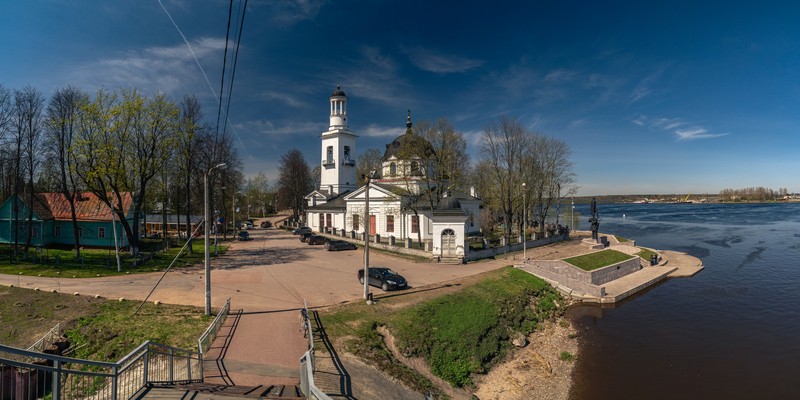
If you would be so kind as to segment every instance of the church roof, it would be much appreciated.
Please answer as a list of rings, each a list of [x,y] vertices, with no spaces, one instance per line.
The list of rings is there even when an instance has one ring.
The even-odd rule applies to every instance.
[[[346,209],[346,205],[344,197],[352,192],[348,190],[340,194],[324,203],[313,206],[307,208],[307,211],[315,212],[328,211],[344,212]]]
[[[418,154],[421,152],[426,152],[430,151],[430,144],[427,140],[413,132],[410,111],[407,118],[407,127],[406,132],[393,140],[392,143],[386,145],[386,149],[382,160],[385,161],[394,156],[399,159],[408,158],[412,156],[422,157],[426,154]]]

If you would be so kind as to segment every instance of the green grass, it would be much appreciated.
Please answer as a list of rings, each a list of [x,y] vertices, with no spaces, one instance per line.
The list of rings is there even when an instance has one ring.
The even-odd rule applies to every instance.
[[[205,316],[202,309],[194,307],[146,303],[137,315],[132,314],[141,302],[134,301],[115,301],[11,287],[0,286],[0,343],[16,347],[24,348],[32,344],[58,322],[74,350],[69,356],[100,361],[114,362],[145,341],[150,340],[163,344],[186,349],[196,349],[198,337],[207,327],[212,318]]]
[[[77,349],[69,356],[100,361],[116,361],[147,340],[179,348],[197,350],[197,339],[206,329],[212,318],[205,316],[202,309],[188,306],[145,304],[137,315],[132,314],[141,302],[135,301],[106,301],[99,304],[97,313],[79,318],[74,328],[66,330],[65,334],[69,338],[72,347]]]
[[[639,256],[644,260],[649,262],[651,258],[652,255],[657,255],[657,253],[649,249],[644,248],[640,248],[642,249],[636,254]]]
[[[404,308],[391,307],[391,299],[382,300],[375,306],[355,304],[341,308],[323,318],[330,336],[347,336],[352,338],[349,342],[349,350],[405,382],[416,390],[423,392],[430,390],[430,381],[403,369],[403,365],[396,361],[383,343],[377,331],[378,326],[387,326],[396,338],[399,349],[403,354],[425,358],[434,374],[459,387],[472,385],[472,374],[486,372],[494,362],[504,356],[511,334],[518,332],[526,335],[532,332],[540,321],[551,318],[561,311],[556,303],[560,297],[548,284],[530,274],[510,267],[488,273],[486,278],[478,283],[451,294],[441,296]]]
[[[116,256],[113,249],[82,249],[81,254],[82,259],[76,259],[73,249],[44,249],[40,252],[30,248],[26,261],[21,254],[17,263],[11,262],[13,251],[13,246],[5,245],[0,246],[0,273],[4,274],[72,278],[81,278],[101,276],[110,276],[131,273],[162,271],[167,268],[181,248],[183,242],[164,252],[155,251],[157,243],[148,240],[143,242],[141,255],[152,258],[134,267],[134,258],[127,253],[120,253],[122,272],[117,272]],[[194,240],[192,244],[193,255],[189,256],[185,250],[174,266],[180,268],[203,263],[204,245],[202,240]],[[222,243],[219,247],[219,253],[224,253],[228,246]],[[211,249],[213,258],[213,244]]]
[[[559,359],[563,361],[573,361],[575,360],[575,356],[569,352],[567,351],[562,351],[559,355]]]
[[[564,259],[564,261],[586,271],[590,271],[630,259],[630,255],[614,250],[603,250],[603,251],[591,253],[580,256]]]
[[[619,243],[631,242],[629,241],[631,240],[617,235],[614,235],[614,236]]]

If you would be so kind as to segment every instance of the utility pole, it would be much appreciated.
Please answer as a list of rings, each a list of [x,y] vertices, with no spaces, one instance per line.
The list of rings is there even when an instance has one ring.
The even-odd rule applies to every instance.
[[[365,193],[365,205],[364,238],[365,242],[364,257],[364,298],[369,304],[369,242],[370,226],[369,209],[369,192],[371,176],[371,172],[366,178]]]
[[[526,236],[527,224],[527,215],[526,192],[526,183],[524,182],[522,183],[523,195],[523,229],[522,233],[523,243],[523,259],[527,260],[526,251],[527,240]]]
[[[209,226],[210,215],[209,206],[209,176],[214,169],[217,168],[225,167],[227,163],[221,163],[210,168],[204,176],[204,248],[205,272],[205,314],[210,317],[211,313],[211,292],[210,269],[210,248],[209,237],[210,233]]]

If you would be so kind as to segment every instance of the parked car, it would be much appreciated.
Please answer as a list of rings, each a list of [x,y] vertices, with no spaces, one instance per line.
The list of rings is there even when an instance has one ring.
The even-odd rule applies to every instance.
[[[247,231],[240,231],[238,235],[238,240],[243,241],[251,240],[252,239]]]
[[[352,243],[340,240],[332,240],[325,244],[325,248],[329,251],[352,250],[358,249],[356,245]]]
[[[380,287],[384,291],[399,289],[407,287],[407,282],[405,278],[388,268],[382,267],[369,267],[369,285]],[[364,284],[364,273],[363,269],[358,269],[358,278],[360,283]]]
[[[314,234],[310,232],[307,232],[300,235],[300,241],[303,242],[307,242],[307,241],[310,237],[314,236]]]
[[[269,221],[263,221],[260,223],[260,227],[263,228],[268,228],[272,227],[272,223]]]
[[[305,233],[309,233],[312,232],[311,228],[309,227],[302,227],[297,229],[296,229],[292,232],[294,236],[295,235],[301,235]]]
[[[330,241],[330,239],[326,237],[318,235],[311,235],[307,240],[308,244],[311,245],[315,245],[324,244]]]
[[[250,229],[254,228],[254,224],[252,220],[249,220],[245,222],[245,226],[249,229]]]

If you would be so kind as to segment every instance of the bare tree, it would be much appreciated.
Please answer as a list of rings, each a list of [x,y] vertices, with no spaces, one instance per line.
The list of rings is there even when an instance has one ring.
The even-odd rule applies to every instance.
[[[381,161],[382,155],[379,149],[374,148],[370,148],[359,156],[356,166],[356,173],[357,183],[359,187],[365,184],[365,178],[370,172],[378,170],[379,171],[381,167]]]
[[[180,180],[183,184],[182,190],[185,196],[186,237],[191,241],[192,189],[192,179],[197,177],[198,173],[196,166],[200,150],[200,141],[204,139],[208,140],[207,134],[201,125],[202,113],[200,104],[194,95],[185,95],[181,104],[181,113],[176,138],[176,153],[179,166]],[[193,254],[192,245],[187,247],[189,255]]]
[[[12,125],[13,106],[12,99],[12,92],[0,83],[0,180],[0,195],[2,199],[6,199],[13,191],[13,185],[14,181],[12,171],[13,160],[11,148],[12,148],[9,136]]]
[[[481,160],[477,169],[480,175],[479,182],[479,188],[485,202],[502,216],[505,227],[505,233],[506,237],[511,237],[514,216],[521,207],[521,185],[524,181],[525,177],[522,170],[524,160],[530,149],[529,131],[515,118],[501,117],[496,121],[491,122],[484,130],[480,152]]]
[[[302,213],[305,207],[305,202],[304,197],[312,190],[310,173],[310,169],[301,152],[295,148],[282,155],[279,168],[278,191],[278,196],[279,208],[291,208],[293,212],[293,217],[296,221]]]
[[[30,246],[33,232],[33,208],[35,194],[33,188],[34,177],[38,169],[39,153],[39,145],[41,141],[43,122],[44,97],[41,92],[31,86],[27,86],[23,89],[15,92],[16,132],[17,155],[18,159],[17,171],[24,169],[27,173],[28,199],[28,209],[25,247],[26,251]]]
[[[56,185],[69,204],[73,229],[74,247],[76,257],[80,257],[80,242],[75,203],[80,193],[74,172],[74,159],[70,149],[73,145],[81,108],[88,102],[88,95],[84,92],[71,86],[55,91],[47,107],[46,130],[46,138],[48,158],[56,176]]]

